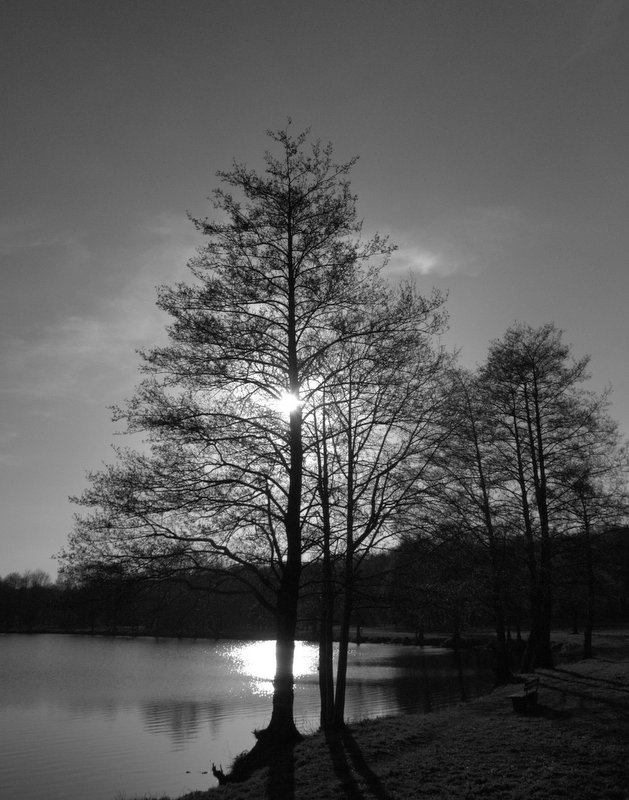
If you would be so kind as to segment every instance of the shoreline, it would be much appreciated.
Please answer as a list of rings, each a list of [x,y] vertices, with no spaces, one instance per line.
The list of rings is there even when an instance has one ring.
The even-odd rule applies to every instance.
[[[271,766],[262,769],[243,782],[211,787],[179,796],[177,800],[342,800],[415,800],[419,796],[436,800],[567,800],[629,800],[629,627],[618,626],[594,633],[594,659],[579,661],[584,636],[553,630],[557,667],[553,670],[536,670],[540,681],[538,709],[528,714],[515,714],[509,697],[516,687],[502,686],[474,700],[424,714],[400,715],[351,723],[343,733],[327,738],[321,733],[311,734],[290,750],[279,751]],[[162,795],[152,795],[141,800],[169,800]],[[209,773],[207,783],[215,783]],[[227,773],[232,765],[223,764]]]
[[[129,639],[169,639],[218,642],[223,641],[269,641],[273,639],[273,635],[267,632],[239,632],[227,633],[220,636],[196,636],[188,634],[165,633],[161,635],[121,628],[117,631],[105,630],[46,628],[16,628],[0,631],[0,635],[67,635]],[[421,637],[407,632],[390,631],[385,634],[375,633],[350,637],[350,643],[355,645],[368,644],[391,644],[404,646],[437,647],[448,649],[470,649],[489,646],[495,638],[491,633],[472,633],[468,636],[460,637],[456,645],[451,637],[444,633],[432,633]],[[304,634],[295,640],[316,644],[318,640]],[[338,639],[335,635],[333,642],[338,643]]]
[[[477,699],[428,714],[377,718],[349,725],[344,733],[327,738],[320,732],[311,735],[244,782],[217,786],[183,795],[177,800],[252,800],[265,797],[274,800],[413,800],[417,798],[487,800],[629,800],[629,629],[595,633],[594,642],[598,657],[586,661],[573,659],[581,636],[557,633],[553,638],[561,643],[562,656],[554,670],[536,670],[540,680],[538,708],[528,714],[515,714],[509,697],[516,687],[502,686]]]

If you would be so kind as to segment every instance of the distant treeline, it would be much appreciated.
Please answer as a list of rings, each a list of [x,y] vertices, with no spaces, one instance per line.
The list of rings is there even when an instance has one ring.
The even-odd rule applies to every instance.
[[[43,570],[9,574],[0,581],[0,628],[4,631],[73,631],[127,635],[207,637],[261,637],[273,634],[273,620],[253,594],[243,592],[235,569],[219,575],[197,574],[161,581],[140,580],[105,567],[99,575],[77,586],[60,580],[54,584]],[[450,537],[446,528],[438,538],[413,538],[392,551],[365,559],[360,569],[353,623],[358,631],[370,627],[389,627],[413,633],[418,642],[425,633],[437,631],[465,637],[466,630],[492,627],[491,581],[482,544],[462,541],[460,531]],[[600,626],[629,620],[629,528],[616,528],[600,532],[590,544],[596,584],[596,621]],[[554,539],[554,624],[579,631],[584,625],[588,560],[579,536]],[[517,538],[507,542],[503,562],[508,588],[506,615],[510,637],[517,640],[529,624],[525,554]],[[319,622],[320,564],[304,565],[299,635],[316,640]],[[342,575],[337,576],[340,591]]]

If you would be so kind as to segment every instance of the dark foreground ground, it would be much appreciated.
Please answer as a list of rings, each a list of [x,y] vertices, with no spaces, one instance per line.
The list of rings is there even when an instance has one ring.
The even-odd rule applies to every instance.
[[[575,637],[563,637],[562,659],[555,670],[537,670],[540,681],[539,704],[536,712],[517,716],[508,697],[517,687],[503,687],[478,700],[426,715],[411,715],[367,721],[349,727],[346,733],[332,741],[316,733],[276,759],[271,767],[259,771],[246,782],[189,794],[179,800],[341,800],[394,800],[422,798],[477,798],[501,800],[629,800],[629,629],[595,636],[596,659],[572,662],[576,648]]]

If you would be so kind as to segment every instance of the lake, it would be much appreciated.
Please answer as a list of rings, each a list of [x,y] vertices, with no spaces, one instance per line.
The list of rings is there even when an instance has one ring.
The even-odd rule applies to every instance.
[[[155,794],[176,796],[195,789],[204,789],[217,783],[209,771],[213,762],[226,770],[235,756],[255,743],[251,731],[265,726],[270,716],[274,657],[274,642],[223,641],[14,634],[0,636],[0,784],[2,796],[14,800],[110,800]],[[347,719],[356,719],[401,713],[426,712],[488,691],[492,678],[489,653],[481,651],[462,652],[458,661],[455,653],[438,648],[374,644],[351,645],[348,670]],[[312,732],[318,727],[317,647],[309,643],[298,643],[296,651],[296,720],[301,731]]]

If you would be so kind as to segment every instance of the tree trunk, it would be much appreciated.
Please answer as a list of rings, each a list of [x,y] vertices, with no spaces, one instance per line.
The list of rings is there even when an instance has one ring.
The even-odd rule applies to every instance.
[[[549,573],[549,550],[542,538],[539,567],[536,556],[534,536],[523,463],[523,444],[519,434],[517,418],[514,410],[513,417],[513,429],[516,448],[516,462],[523,518],[530,586],[530,602],[531,628],[522,659],[521,670],[525,672],[533,671],[537,666],[553,668],[552,655],[550,648],[550,588],[546,583]]]
[[[511,677],[511,673],[508,644],[506,632],[506,628],[503,609],[497,602],[494,606],[494,622],[496,634],[496,646],[495,685],[498,686],[508,683]]]
[[[319,680],[320,702],[320,724],[323,731],[332,728],[334,723],[334,685],[333,662],[333,590],[328,540],[323,565],[323,588],[321,602],[321,623],[319,645]]]
[[[531,601],[531,628],[522,659],[521,670],[528,673],[539,667],[547,669],[554,669],[554,663],[551,646],[551,605],[549,593],[543,585],[539,583],[532,592]]]
[[[340,630],[334,710],[334,727],[338,729],[343,728],[345,724],[344,713],[346,694],[346,684],[349,638],[353,600],[353,575],[349,575],[350,584],[345,586],[345,592]]]
[[[278,595],[277,608],[276,669],[271,720],[267,729],[258,734],[258,738],[275,743],[293,742],[301,738],[294,723],[294,673],[293,668],[301,569],[301,499],[303,472],[302,409],[298,406],[290,412],[289,427],[290,453],[289,486],[285,522],[287,541],[287,554]],[[289,370],[290,390],[299,399],[299,389],[294,324],[294,293],[291,289],[289,301]]]
[[[537,380],[534,375],[533,380],[533,419],[530,415],[527,393],[525,385],[525,399],[529,424],[530,445],[534,479],[536,503],[539,517],[540,531],[540,564],[539,573],[541,602],[540,607],[538,655],[537,661],[531,666],[553,669],[554,665],[551,644],[552,614],[552,551],[550,535],[550,524],[548,504],[548,492],[546,472],[544,440]]]
[[[595,585],[595,580],[591,542],[590,521],[587,513],[587,509],[584,509],[584,534],[587,583],[586,614],[584,628],[583,659],[589,659],[593,657],[592,639],[594,619]]]
[[[319,646],[319,681],[320,703],[320,725],[323,731],[333,727],[334,717],[334,686],[333,663],[333,639],[331,619],[328,609],[323,608],[321,618],[321,626]]]
[[[523,671],[530,672],[537,668],[554,669],[554,662],[551,644],[552,614],[552,600],[550,582],[550,543],[548,539],[542,538],[540,553],[540,563],[537,581],[532,593],[531,612],[531,630],[525,651],[522,667]]]
[[[290,217],[287,223],[287,262],[289,279],[288,290],[288,323],[287,330],[288,374],[289,390],[298,403],[289,413],[289,444],[290,448],[289,481],[285,521],[287,544],[286,559],[278,595],[277,608],[276,669],[271,720],[268,727],[257,736],[275,743],[293,742],[301,737],[294,723],[294,673],[293,668],[301,569],[301,502],[303,475],[302,409],[299,403],[300,395],[299,371],[297,351],[295,280],[295,270],[293,260],[293,238],[292,223]]]
[[[316,433],[321,442],[321,447],[317,449],[318,467],[318,491],[321,503],[323,540],[322,583],[319,646],[319,663],[320,725],[323,730],[332,729],[334,722],[334,694],[333,649],[334,591],[332,569],[331,548],[331,531],[329,485],[329,467],[327,441],[327,427],[324,389],[321,430],[318,429],[316,414],[314,420]]]
[[[353,411],[351,399],[352,385],[350,371],[350,378],[348,390],[350,401],[348,405],[347,422],[347,474],[346,479],[347,497],[345,557],[342,616],[340,627],[334,714],[334,728],[341,729],[345,726],[344,715],[346,692],[346,679],[350,628],[354,594],[354,474],[355,459],[353,433]]]
[[[295,576],[285,574],[279,594],[277,608],[276,659],[276,670],[273,685],[272,713],[270,723],[266,729],[256,733],[258,740],[265,743],[282,744],[295,742],[301,738],[294,721],[294,657],[297,614],[297,597],[295,589]],[[297,574],[297,588],[299,577]]]

